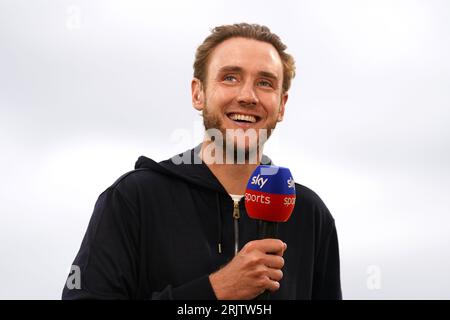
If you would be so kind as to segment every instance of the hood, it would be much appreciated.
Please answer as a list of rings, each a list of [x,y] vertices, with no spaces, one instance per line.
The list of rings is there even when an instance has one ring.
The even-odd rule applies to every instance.
[[[171,158],[158,163],[151,159],[144,156],[139,157],[135,165],[135,169],[147,168],[168,175],[184,180],[192,184],[206,188],[220,193],[229,194],[204,162],[200,159],[199,154],[201,147],[201,143],[194,148],[174,156]],[[262,158],[261,163],[270,165],[272,162],[269,157],[263,155]]]

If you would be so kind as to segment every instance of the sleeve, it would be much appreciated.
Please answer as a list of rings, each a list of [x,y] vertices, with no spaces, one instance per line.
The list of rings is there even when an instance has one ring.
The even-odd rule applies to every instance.
[[[90,221],[79,251],[72,265],[72,269],[79,270],[79,286],[71,285],[70,274],[64,287],[62,295],[62,299],[123,299],[132,298],[136,287],[138,260],[138,218],[135,211],[115,187],[111,187],[100,195],[97,201]]]
[[[138,211],[121,193],[117,188],[111,187],[100,195],[97,201],[89,224],[78,253],[73,263],[71,270],[79,270],[78,279],[76,274],[69,274],[62,293],[62,300],[111,299],[153,299],[157,300],[176,299],[216,299],[214,292],[209,281],[208,274],[175,288],[170,285],[166,286],[163,290],[151,293],[149,297],[141,297],[138,292],[139,256],[139,239],[140,229]]]
[[[170,285],[165,287],[162,291],[152,293],[151,300],[217,300],[209,279],[209,275],[204,275],[204,276],[182,285],[174,288]]]
[[[324,228],[318,254],[315,263],[313,285],[312,299],[327,300],[342,300],[342,295],[340,277],[340,265],[338,239],[334,220],[329,214],[329,218],[323,227]]]

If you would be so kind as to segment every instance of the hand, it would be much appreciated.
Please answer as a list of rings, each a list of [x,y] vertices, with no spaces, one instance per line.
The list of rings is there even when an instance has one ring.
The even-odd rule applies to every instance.
[[[283,276],[281,269],[284,265],[283,254],[287,247],[285,243],[277,239],[263,239],[248,242],[236,256],[225,266],[209,276],[212,287],[218,300],[225,300],[252,299],[264,292],[266,290],[273,292],[279,289],[280,285],[279,282]]]

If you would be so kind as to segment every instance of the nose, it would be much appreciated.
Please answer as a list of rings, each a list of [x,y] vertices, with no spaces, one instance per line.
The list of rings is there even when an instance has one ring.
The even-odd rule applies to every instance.
[[[259,100],[257,95],[254,89],[253,82],[251,81],[246,81],[241,87],[239,94],[237,98],[239,104],[242,105],[254,106],[258,104]]]

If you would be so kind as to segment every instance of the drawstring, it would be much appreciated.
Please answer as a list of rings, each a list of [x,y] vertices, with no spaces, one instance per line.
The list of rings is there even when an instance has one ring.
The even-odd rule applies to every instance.
[[[219,193],[216,193],[216,201],[218,213],[218,253],[221,254],[222,252],[222,214],[221,210]]]

